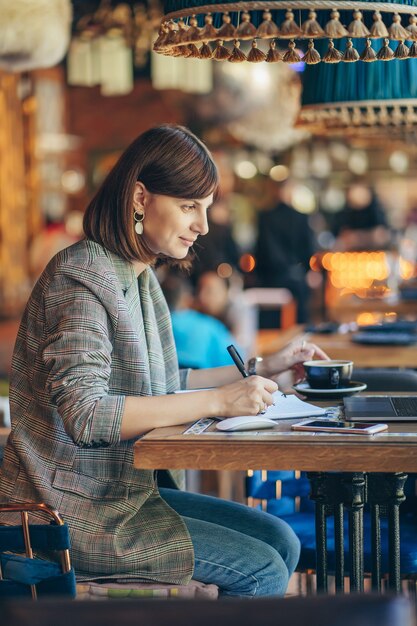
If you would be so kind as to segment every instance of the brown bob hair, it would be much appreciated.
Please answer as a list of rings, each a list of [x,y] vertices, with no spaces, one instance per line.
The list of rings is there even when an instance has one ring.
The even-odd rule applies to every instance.
[[[195,200],[207,197],[212,193],[216,196],[218,191],[219,179],[217,168],[208,149],[198,138],[185,127],[167,124],[149,129],[132,142],[109,173],[87,208],[84,217],[83,226],[86,237],[102,245],[109,250],[128,261],[140,260],[145,263],[153,264],[158,260],[168,260],[151,251],[142,237],[137,235],[134,229],[133,206],[133,198],[136,181],[142,182],[150,193]],[[185,259],[172,261],[183,268],[189,267],[194,254],[191,250]]]

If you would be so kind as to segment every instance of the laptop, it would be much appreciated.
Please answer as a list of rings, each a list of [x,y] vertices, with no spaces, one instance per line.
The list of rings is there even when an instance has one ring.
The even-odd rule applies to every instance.
[[[386,421],[417,421],[417,396],[403,396],[388,395],[384,396],[354,396],[343,398],[344,406],[345,419],[349,421],[364,421],[369,422]]]

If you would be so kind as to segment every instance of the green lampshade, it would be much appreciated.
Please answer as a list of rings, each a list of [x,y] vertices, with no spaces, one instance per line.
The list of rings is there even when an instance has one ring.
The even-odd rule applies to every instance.
[[[417,58],[410,58],[405,60],[394,59],[388,63],[367,63],[361,62],[353,64],[342,63],[332,64],[322,63],[314,68],[306,66],[302,76],[303,83],[301,121],[304,125],[315,124],[328,129],[353,125],[374,126],[381,125],[408,126],[417,124]],[[324,42],[318,42],[319,52],[323,52]]]

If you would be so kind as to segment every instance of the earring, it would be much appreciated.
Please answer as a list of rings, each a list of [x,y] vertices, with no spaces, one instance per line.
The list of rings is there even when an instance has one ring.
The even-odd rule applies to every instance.
[[[138,235],[142,235],[143,231],[143,222],[145,215],[144,213],[140,213],[137,209],[134,209],[133,217],[134,217],[135,224],[134,229],[135,227],[135,231]]]

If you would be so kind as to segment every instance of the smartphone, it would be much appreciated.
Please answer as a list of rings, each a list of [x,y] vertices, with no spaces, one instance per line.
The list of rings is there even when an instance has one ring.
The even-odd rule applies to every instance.
[[[291,426],[292,430],[325,432],[338,432],[360,434],[374,434],[388,430],[388,425],[383,423],[350,422],[342,421],[336,421],[317,419],[311,419],[296,423]]]

